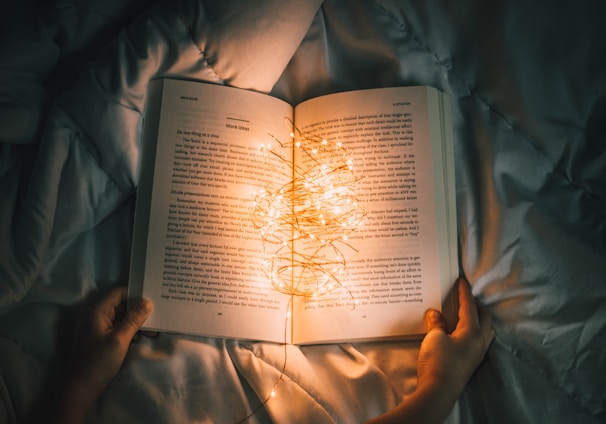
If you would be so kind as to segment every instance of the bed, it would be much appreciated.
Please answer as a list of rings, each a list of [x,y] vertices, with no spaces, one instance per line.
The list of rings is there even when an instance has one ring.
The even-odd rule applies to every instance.
[[[606,70],[606,4],[598,1],[555,1],[547,3],[507,0],[491,2],[314,0],[247,2],[116,0],[64,1],[10,2],[4,8],[0,48],[0,422],[21,423],[43,395],[53,388],[69,342],[74,315],[91,294],[128,281],[142,118],[148,81],[160,77],[194,79],[269,93],[295,103],[316,95],[355,89],[402,85],[431,85],[451,95],[453,115],[460,268],[473,287],[473,294],[491,313],[497,338],[447,420],[451,423],[606,423]],[[155,338],[143,337],[133,344],[123,368],[90,415],[89,423],[361,422],[391,408],[414,389],[418,341],[298,346],[162,334]]]

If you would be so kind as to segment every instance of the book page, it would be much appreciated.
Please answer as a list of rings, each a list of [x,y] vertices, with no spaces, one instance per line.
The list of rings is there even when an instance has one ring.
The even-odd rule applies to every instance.
[[[294,310],[295,320],[294,343],[354,340],[420,334],[424,332],[424,313],[429,307],[440,309],[443,296],[456,277],[456,240],[453,197],[445,186],[444,161],[441,143],[442,138],[436,90],[420,87],[368,90],[330,95],[304,102],[295,109],[296,125],[299,130],[331,141],[340,140],[353,161],[353,172],[361,179],[355,183],[361,206],[366,214],[362,225],[341,243],[343,251],[349,251],[346,274],[339,278],[337,288],[321,296],[296,302]],[[434,111],[429,112],[430,103]],[[447,178],[454,179],[454,173]]]
[[[262,270],[263,244],[251,218],[256,192],[271,182],[274,172],[260,153],[259,146],[276,138],[289,138],[292,109],[287,103],[265,95],[221,86],[174,80],[153,81],[151,92],[161,90],[161,110],[157,133],[144,135],[144,150],[157,139],[156,152],[142,164],[142,178],[137,207],[149,204],[148,222],[135,222],[134,256],[144,251],[144,257],[133,263],[143,263],[144,271],[134,269],[133,293],[151,299],[155,308],[145,327],[159,330],[233,338],[285,341],[285,326],[289,297],[273,290]],[[153,179],[151,197],[146,200],[145,185],[148,177]],[[137,236],[138,225],[149,229],[147,236]],[[146,216],[137,210],[137,217],[145,220]],[[288,165],[277,163],[275,169]]]

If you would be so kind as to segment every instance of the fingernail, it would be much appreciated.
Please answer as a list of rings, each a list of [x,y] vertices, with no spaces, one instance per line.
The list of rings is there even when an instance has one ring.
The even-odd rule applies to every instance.
[[[426,314],[427,319],[434,320],[439,319],[439,313],[437,310],[433,309],[429,309]]]
[[[144,313],[144,314],[149,312],[151,308],[151,303],[149,300],[145,299],[141,299],[136,303],[135,307],[140,313]]]

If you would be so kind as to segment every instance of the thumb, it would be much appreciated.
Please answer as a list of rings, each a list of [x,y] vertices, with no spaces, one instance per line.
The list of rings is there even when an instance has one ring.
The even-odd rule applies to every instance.
[[[120,336],[128,338],[129,343],[151,313],[152,305],[150,301],[146,299],[140,299],[130,308],[128,308],[124,316],[116,329]]]
[[[448,329],[447,324],[443,316],[439,311],[434,309],[429,309],[425,315],[425,321],[427,332],[429,332],[435,329],[439,330],[445,333],[448,333]]]

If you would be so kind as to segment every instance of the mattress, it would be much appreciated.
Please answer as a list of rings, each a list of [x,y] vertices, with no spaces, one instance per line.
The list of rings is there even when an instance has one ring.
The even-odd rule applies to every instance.
[[[606,5],[597,1],[535,3],[517,0],[448,2],[327,0],[242,2],[111,0],[65,1],[11,3],[5,8],[0,45],[0,422],[21,423],[59,383],[75,315],[91,294],[128,282],[143,117],[148,81],[161,77],[197,80],[268,93],[294,103],[322,94],[358,89],[392,86],[429,85],[448,93],[452,101],[460,271],[471,283],[475,298],[491,312],[496,339],[448,418],[449,423],[596,423],[606,421],[606,125],[606,33],[602,28]],[[299,346],[164,334],[155,338],[142,337],[132,345],[123,368],[89,415],[88,423],[361,422],[394,407],[415,388],[419,340]]]

